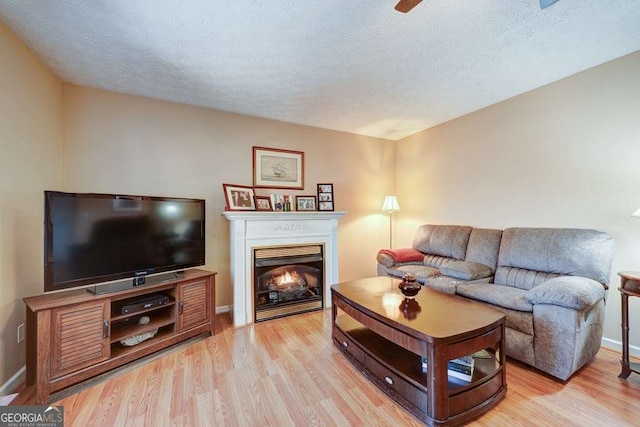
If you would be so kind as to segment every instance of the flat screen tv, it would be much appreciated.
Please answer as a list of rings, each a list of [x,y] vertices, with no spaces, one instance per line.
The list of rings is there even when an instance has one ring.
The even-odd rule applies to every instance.
[[[44,242],[45,254],[44,275],[45,279],[44,288],[45,292],[135,277],[133,284],[142,284],[146,275],[205,265],[205,201],[197,199],[100,194],[86,194],[45,191],[45,231]]]

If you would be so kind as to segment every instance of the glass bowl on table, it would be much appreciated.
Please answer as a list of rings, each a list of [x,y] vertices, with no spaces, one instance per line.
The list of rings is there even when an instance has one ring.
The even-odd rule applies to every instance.
[[[413,298],[420,292],[421,286],[417,279],[415,275],[411,273],[407,273],[402,277],[402,281],[399,283],[398,287],[404,296],[408,298]]]

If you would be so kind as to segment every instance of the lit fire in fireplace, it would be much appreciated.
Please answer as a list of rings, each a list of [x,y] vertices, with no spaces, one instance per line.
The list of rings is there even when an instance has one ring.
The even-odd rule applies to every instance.
[[[278,290],[283,291],[288,291],[301,288],[306,286],[306,280],[295,271],[291,272],[287,271],[285,273],[273,279]]]
[[[324,267],[322,246],[318,245],[296,246],[288,248],[267,248],[254,250],[254,300],[255,306],[254,317],[256,322],[305,312],[323,308],[323,279]]]

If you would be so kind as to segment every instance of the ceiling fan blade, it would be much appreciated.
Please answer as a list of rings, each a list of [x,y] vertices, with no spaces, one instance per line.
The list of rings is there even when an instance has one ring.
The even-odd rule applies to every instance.
[[[407,13],[408,12],[421,2],[423,0],[401,0],[396,4],[395,9],[396,10],[403,13]]]
[[[541,9],[544,9],[552,5],[558,1],[559,0],[540,0],[540,5]]]

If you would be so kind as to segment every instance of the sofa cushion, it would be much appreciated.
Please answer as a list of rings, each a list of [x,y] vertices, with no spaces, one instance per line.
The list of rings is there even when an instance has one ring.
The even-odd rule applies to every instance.
[[[489,277],[493,275],[492,269],[482,264],[473,262],[463,261],[451,260],[443,263],[440,267],[440,271],[443,275],[465,280],[474,280]]]
[[[426,224],[421,226],[417,229],[412,242],[412,247],[426,254],[431,254],[463,260],[465,259],[466,250],[472,228],[468,226],[446,225],[438,225]]]
[[[591,307],[599,301],[604,298],[605,290],[601,284],[591,279],[581,277],[564,276],[551,279],[535,287],[527,292],[524,297],[533,304],[547,304],[556,305],[577,310],[583,310]]]
[[[441,275],[439,276],[430,277],[425,280],[424,285],[428,287],[444,293],[455,295],[457,286],[462,282],[458,279]]]
[[[476,300],[513,310],[527,312],[533,312],[533,304],[527,300],[525,296],[528,291],[512,287],[493,284],[471,283],[469,284],[462,284],[458,285],[456,292],[460,295]]]
[[[413,248],[400,248],[398,249],[383,249],[378,252],[377,257],[377,262],[382,264],[387,267],[391,267],[396,264],[400,263],[417,262],[422,263],[425,255]]]
[[[438,269],[432,268],[421,265],[405,264],[407,265],[395,266],[387,269],[387,273],[391,275],[399,278],[403,277],[406,273],[411,273],[415,275],[417,280],[421,283],[424,283],[427,278],[432,277],[439,275]]]
[[[587,277],[607,285],[610,278],[611,265],[613,254],[613,240],[611,236],[599,231],[587,229],[553,228],[508,228],[503,230],[498,262],[499,266],[520,268],[528,270],[565,275]],[[510,285],[512,283],[500,283]]]
[[[473,228],[470,234],[468,245],[466,250],[465,261],[470,261],[486,265],[490,267],[495,271],[497,264],[500,245],[501,242],[502,230],[496,229],[489,229]]]

